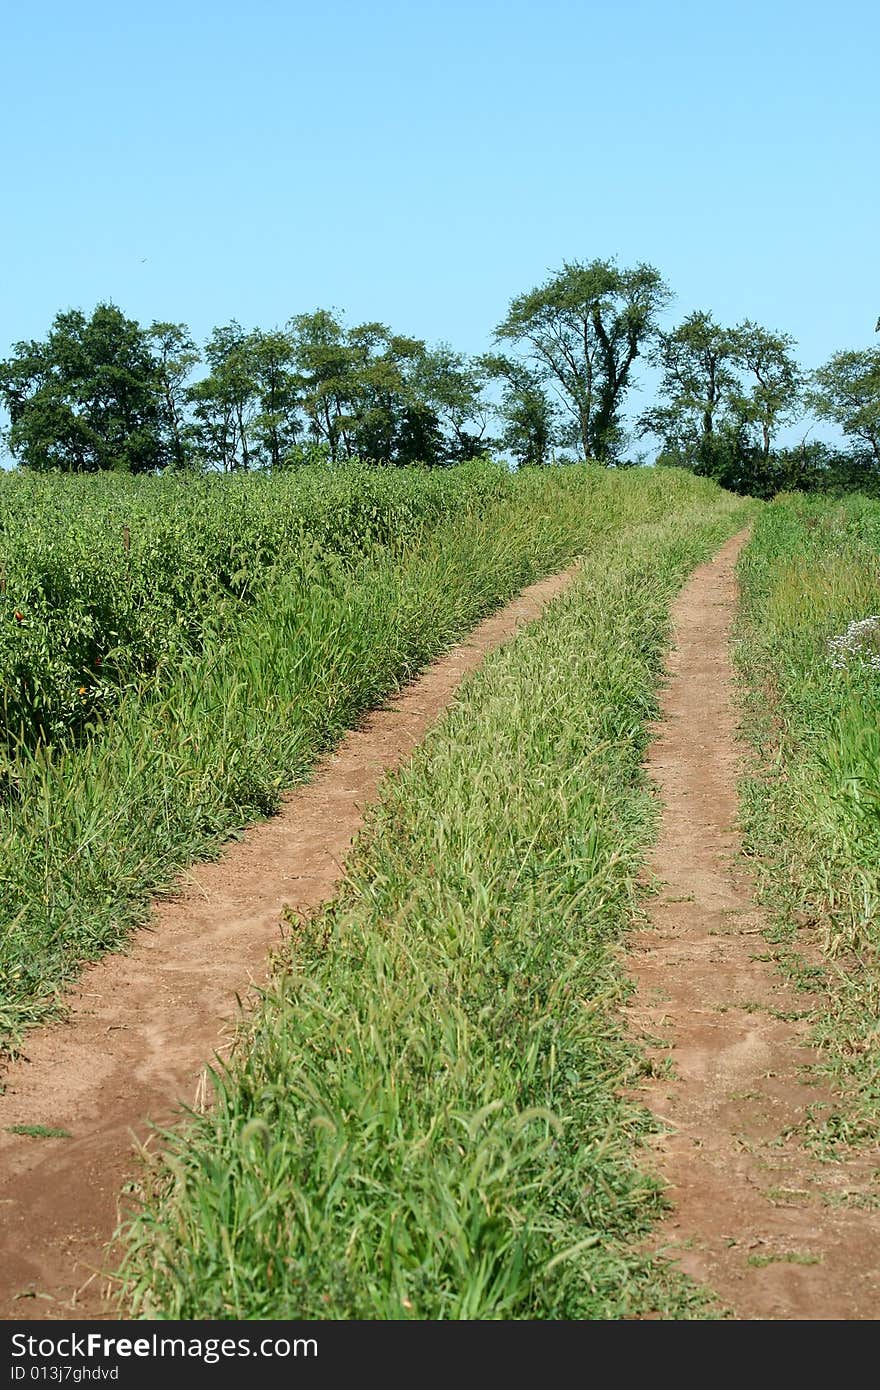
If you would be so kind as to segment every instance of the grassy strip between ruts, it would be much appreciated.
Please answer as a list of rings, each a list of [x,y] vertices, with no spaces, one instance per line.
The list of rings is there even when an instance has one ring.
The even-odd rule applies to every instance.
[[[806,1135],[824,1151],[841,1144],[875,1143],[880,1115],[880,968],[878,962],[880,935],[880,621],[850,628],[880,614],[880,503],[855,496],[841,502],[792,496],[777,500],[759,517],[752,542],[741,560],[742,604],[737,646],[748,734],[755,745],[757,763],[741,790],[746,848],[754,864],[762,899],[774,914],[773,934],[780,964],[804,986],[823,990],[823,1003],[814,1020],[814,1038],[821,1055],[820,1071],[832,1078],[841,1103],[833,1109],[812,1108]]]
[[[655,818],[641,764],[673,595],[688,572],[749,516],[750,504],[703,492],[668,521],[620,532],[587,558],[575,587],[472,678],[408,767],[388,781],[350,860],[339,900],[306,924],[294,924],[275,979],[240,1042],[229,1069],[217,1072],[209,1113],[187,1117],[148,1177],[144,1208],[129,1229],[124,1294],[129,1312],[168,1318],[615,1318],[647,1314],[700,1316],[706,1305],[684,1280],[635,1245],[663,1205],[657,1186],[638,1171],[635,1150],[648,1116],[621,1094],[642,1066],[618,1014],[629,988],[620,966],[618,944],[636,909],[635,879]]]
[[[334,550],[300,548],[260,591],[241,620],[204,630],[204,649],[156,684],[126,691],[114,713],[82,745],[23,749],[16,770],[15,793],[0,803],[0,1046],[15,1047],[24,1028],[56,1012],[61,990],[83,962],[119,945],[149,910],[150,894],[169,884],[184,866],[215,851],[225,837],[277,807],[282,789],[306,778],[317,755],[336,741],[364,710],[393,690],[522,586],[558,567],[611,530],[719,497],[715,486],[678,473],[614,473],[587,467],[518,474],[498,505],[451,518],[412,542],[381,549],[357,562],[343,559]]]

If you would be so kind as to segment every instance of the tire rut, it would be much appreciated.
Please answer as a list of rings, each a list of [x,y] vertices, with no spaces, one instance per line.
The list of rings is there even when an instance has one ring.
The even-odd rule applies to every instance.
[[[739,852],[737,785],[743,754],[737,742],[729,632],[739,599],[734,565],[748,535],[744,532],[726,544],[714,560],[695,571],[673,608],[673,643],[662,701],[662,720],[647,761],[662,802],[660,833],[649,869],[659,890],[648,902],[650,927],[631,940],[630,972],[637,982],[632,1021],[649,1043],[656,1074],[640,1094],[666,1127],[654,1144],[658,1174],[667,1184],[672,1211],[659,1232],[666,1249],[685,1271],[713,1290],[733,1316],[744,1319],[874,1319],[880,1314],[880,1214],[870,1181],[878,1156],[855,1155],[829,1165],[806,1151],[794,1132],[810,1106],[835,1102],[804,1070],[818,1059],[807,1043],[808,1015],[822,1000],[795,990],[766,958],[762,933],[765,923]]]

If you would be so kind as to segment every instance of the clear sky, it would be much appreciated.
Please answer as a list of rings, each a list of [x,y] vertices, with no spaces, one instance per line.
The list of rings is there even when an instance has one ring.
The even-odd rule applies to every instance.
[[[623,265],[645,260],[659,267],[676,294],[668,322],[705,307],[727,324],[747,317],[797,337],[804,365],[816,366],[837,348],[869,345],[880,308],[878,220],[880,6],[870,0],[682,0],[444,0],[336,0],[324,5],[276,0],[155,0],[142,4],[49,2],[5,6],[0,51],[0,96],[4,117],[0,357],[20,338],[44,335],[56,311],[110,299],[135,318],[186,321],[199,339],[234,316],[246,327],[270,327],[305,309],[337,306],[353,321],[378,318],[397,330],[473,352],[485,350],[511,296],[536,285],[564,261],[616,255]]]

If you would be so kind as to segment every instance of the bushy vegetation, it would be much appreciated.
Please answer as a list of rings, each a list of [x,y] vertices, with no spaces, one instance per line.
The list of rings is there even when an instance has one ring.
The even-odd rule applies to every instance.
[[[151,679],[161,686],[182,664],[203,655],[212,636],[240,619],[281,571],[297,569],[312,553],[350,563],[382,547],[407,545],[445,518],[468,518],[501,503],[513,493],[512,477],[499,467],[479,464],[446,471],[311,467],[281,474],[181,479],[177,474],[158,478],[103,474],[99,478],[20,473],[0,476],[0,678],[0,745],[31,745],[81,733],[115,706],[126,687]]]
[[[834,502],[788,495],[762,512],[741,565],[743,600],[738,649],[745,690],[748,729],[755,743],[759,770],[744,786],[745,833],[764,899],[774,911],[781,961],[805,980],[816,980],[829,994],[815,1025],[824,1068],[835,1077],[842,1097],[841,1113],[816,1112],[817,1131],[827,1141],[875,1139],[880,1112],[880,1051],[877,1046],[880,1009],[880,737],[880,503],[856,496]],[[827,963],[822,968],[811,956],[816,945]]]
[[[126,1305],[138,1315],[178,1318],[598,1318],[699,1313],[703,1306],[665,1266],[633,1245],[663,1205],[658,1188],[634,1167],[633,1143],[645,1132],[647,1116],[621,1093],[641,1066],[622,1029],[619,1007],[628,993],[616,946],[636,907],[636,874],[654,818],[641,764],[673,594],[691,568],[742,523],[751,508],[681,474],[624,475],[594,485],[589,516],[601,509],[604,524],[582,537],[583,567],[575,588],[514,642],[492,656],[407,767],[387,784],[349,863],[341,897],[304,926],[293,924],[285,957],[227,1072],[215,1074],[212,1110],[190,1120],[152,1172],[150,1200],[131,1232]]]

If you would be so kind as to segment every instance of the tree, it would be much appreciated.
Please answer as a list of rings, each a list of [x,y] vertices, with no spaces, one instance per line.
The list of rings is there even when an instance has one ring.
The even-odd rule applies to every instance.
[[[228,472],[247,469],[251,466],[253,449],[251,431],[256,413],[258,393],[248,335],[235,320],[226,325],[215,328],[205,347],[205,357],[210,367],[210,373],[191,388],[188,394],[196,420],[194,432],[198,454],[204,466]]]
[[[246,338],[243,348],[249,360],[253,389],[257,399],[257,409],[252,428],[261,461],[272,468],[281,467],[296,444],[302,428],[300,405],[301,380],[295,369],[295,343],[290,331],[276,330],[265,332],[256,329]]]
[[[837,352],[813,374],[814,385],[808,397],[809,403],[817,415],[838,425],[844,433],[870,448],[876,464],[880,466],[880,348]]]
[[[588,264],[565,263],[562,270],[536,289],[515,298],[504,321],[496,329],[496,341],[522,344],[541,381],[552,383],[571,421],[573,435],[587,456],[609,464],[619,455],[623,439],[622,406],[635,360],[655,331],[657,315],[671,297],[658,271],[644,264],[623,271],[611,260],[595,260]]]
[[[312,439],[327,445],[334,463],[341,455],[351,456],[352,448],[348,430],[352,392],[352,359],[345,338],[345,329],[335,311],[318,310],[313,313],[296,315],[287,325],[292,335],[294,360],[301,379],[301,403]]]
[[[291,319],[290,325],[301,386],[301,403],[312,438],[327,444],[332,460],[357,456],[381,463],[438,465],[485,449],[486,407],[481,396],[483,381],[475,364],[445,345],[429,350],[422,340],[394,333],[385,323],[369,322],[347,328],[335,311],[320,310]]]
[[[728,408],[732,394],[737,390],[736,359],[737,345],[733,334],[716,323],[708,312],[696,311],[688,316],[675,330],[659,334],[652,358],[663,372],[659,389],[662,403],[643,413],[638,422],[639,434],[654,433],[662,438],[665,451],[671,454],[693,453],[706,461],[713,451],[719,416]]]
[[[430,350],[421,345],[421,351],[414,354],[408,379],[412,402],[434,416],[445,435],[444,457],[446,461],[466,460],[485,452],[488,442],[489,405],[483,393],[487,377],[481,358],[471,359],[442,342]]]
[[[166,461],[174,467],[183,468],[189,461],[189,436],[191,432],[187,419],[189,397],[186,383],[193,369],[201,361],[201,355],[186,325],[153,321],[147,333],[153,347],[156,375],[161,401],[161,423]]]
[[[559,408],[549,397],[542,383],[541,375],[524,363],[515,361],[502,355],[488,355],[481,360],[486,375],[503,383],[501,401],[498,411],[503,427],[499,442],[513,457],[520,466],[545,466],[550,460],[551,451],[559,436]]]
[[[762,458],[765,462],[769,459],[773,434],[777,428],[798,418],[803,386],[802,372],[794,357],[795,340],[789,335],[772,333],[747,319],[733,330],[731,337],[734,361],[752,378],[750,392],[738,394],[737,405],[745,422],[757,425],[760,430]]]
[[[722,328],[706,311],[696,311],[669,333],[660,333],[653,357],[662,370],[659,403],[641,415],[639,422],[640,433],[655,433],[663,440],[662,460],[688,466],[736,491],[763,495],[771,479],[770,456],[774,431],[798,416],[801,398],[801,372],[793,356],[794,340],[787,335],[773,333],[748,320],[733,329]]]
[[[407,451],[418,439],[426,440],[432,428],[436,430],[436,419],[425,410],[423,419],[417,421],[419,402],[413,397],[408,380],[413,362],[421,357],[425,349],[422,341],[392,333],[385,324],[369,322],[350,328],[345,337],[349,355],[347,432],[354,455],[379,463],[414,462],[410,457],[401,458],[402,442],[405,434]]]
[[[0,365],[0,394],[9,414],[8,447],[18,462],[27,468],[85,472],[113,469],[135,472],[151,471],[163,463],[162,404],[157,365],[147,333],[112,304],[101,303],[88,319],[80,309],[57,314],[47,340],[16,343],[12,357]]]

